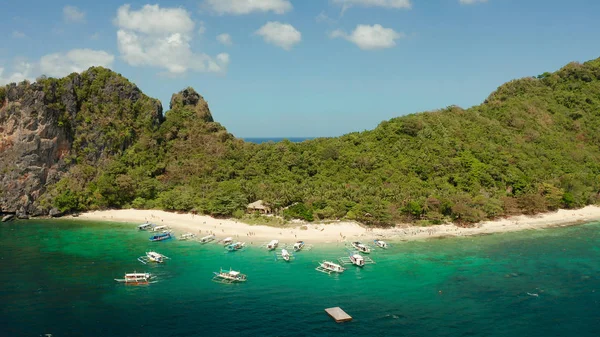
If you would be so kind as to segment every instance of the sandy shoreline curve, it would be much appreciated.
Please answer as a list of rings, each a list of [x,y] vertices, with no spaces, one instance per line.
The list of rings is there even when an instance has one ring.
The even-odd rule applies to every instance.
[[[217,238],[232,237],[244,242],[256,244],[275,239],[285,242],[294,242],[298,240],[314,243],[334,243],[356,241],[370,243],[374,239],[381,239],[389,241],[419,240],[433,238],[478,235],[573,225],[600,220],[600,206],[587,206],[581,209],[571,210],[562,210],[530,216],[521,215],[490,221],[481,222],[470,228],[459,227],[452,224],[437,225],[425,227],[412,226],[407,224],[399,224],[392,228],[383,229],[379,228],[368,228],[354,222],[342,221],[324,224],[316,223],[294,223],[281,227],[274,227],[259,225],[249,225],[233,219],[218,219],[203,215],[174,213],[157,210],[140,210],[132,209],[93,211],[80,214],[76,217],[70,216],[64,217],[69,219],[121,222],[136,224],[150,222],[159,225],[168,225],[178,235],[188,232],[195,233],[200,237],[211,234],[215,234]]]

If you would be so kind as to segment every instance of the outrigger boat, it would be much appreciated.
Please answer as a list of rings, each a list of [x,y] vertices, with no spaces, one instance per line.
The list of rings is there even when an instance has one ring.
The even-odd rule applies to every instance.
[[[305,242],[303,241],[298,241],[292,244],[286,244],[285,247],[287,249],[292,249],[296,252],[301,251],[301,250],[304,251],[310,250],[314,247],[313,246],[312,244],[305,244]]]
[[[219,273],[215,272],[214,273],[215,275],[212,280],[219,283],[223,283],[228,284],[235,283],[244,282],[247,280],[247,276],[245,274],[241,274],[239,271],[235,271],[231,269],[229,270],[225,270],[221,268]]]
[[[170,258],[162,254],[152,251],[149,252],[146,252],[146,255],[138,258],[138,262],[139,261],[145,264],[149,262],[163,263],[166,259]]]
[[[153,236],[148,239],[153,242],[166,240],[172,238],[171,232],[167,231]]]
[[[318,271],[323,272],[328,274],[335,273],[341,273],[346,269],[341,266],[341,265],[328,261],[322,261],[316,269]]]
[[[342,257],[337,260],[343,265],[350,264],[352,264],[362,268],[363,267],[367,264],[372,264],[376,263],[370,258],[365,256],[361,256],[359,252],[351,252],[348,257]]]
[[[115,281],[131,285],[140,285],[149,284],[149,279],[152,277],[150,273],[139,273],[133,272],[135,273],[126,273],[123,279],[115,279]]]
[[[192,233],[185,233],[181,235],[179,239],[182,240],[189,240],[193,239],[197,237],[196,234]]]
[[[200,240],[200,242],[204,244],[212,241],[215,240],[215,235],[207,235],[209,236],[202,237]]]
[[[351,263],[359,267],[364,267],[365,263],[365,261],[363,257],[359,254],[353,254],[349,256]]]
[[[367,246],[361,243],[362,242],[354,241],[356,242],[352,242],[351,245],[360,252],[363,253],[367,254],[371,252],[370,248]]]
[[[381,248],[386,249],[388,248],[388,246],[386,242],[378,239],[375,239],[374,241],[375,245]]]
[[[269,250],[273,250],[278,247],[279,242],[278,240],[273,240],[269,242],[266,246],[267,249]]]
[[[295,255],[291,254],[290,253],[287,249],[283,248],[280,252],[273,253],[275,254],[275,260],[277,260],[281,259],[287,262],[289,262],[294,259],[295,259]]]
[[[284,260],[289,262],[290,260],[290,256],[289,252],[285,249],[282,249],[281,251],[281,255]]]
[[[231,252],[234,251],[236,251],[242,249],[245,245],[245,243],[243,242],[238,242],[231,244],[227,246],[226,247],[227,250]]]
[[[231,237],[227,237],[223,239],[222,238],[221,243],[224,244],[226,246],[231,244],[232,242],[233,244],[233,239]]]
[[[299,251],[303,249],[305,245],[304,241],[296,241],[298,242],[294,243],[293,247],[294,251]]]
[[[141,224],[137,226],[138,230],[142,230],[144,231],[151,230],[155,225],[151,223],[145,222],[147,223]]]

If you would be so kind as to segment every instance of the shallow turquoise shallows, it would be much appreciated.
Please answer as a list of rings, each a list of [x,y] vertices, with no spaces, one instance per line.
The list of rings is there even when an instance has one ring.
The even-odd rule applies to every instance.
[[[0,224],[0,336],[120,336],[439,336],[544,336],[600,337],[600,223],[592,223],[580,226],[475,237],[392,243],[389,250],[376,249],[370,256],[377,263],[360,269],[351,266],[341,275],[328,275],[314,270],[320,260],[335,260],[348,254],[344,245],[315,245],[313,250],[296,253],[293,262],[277,261],[273,253],[260,248],[257,241],[242,251],[229,253],[220,245],[181,241],[149,242],[149,232],[137,231],[134,224],[34,220]],[[247,283],[228,285],[211,282],[212,276],[220,267],[236,269],[248,275]],[[153,273],[157,282],[146,286],[128,286],[113,281],[132,271]],[[151,249],[172,258],[162,265],[144,265],[136,259]],[[354,318],[353,322],[335,323],[323,310],[338,305]]]

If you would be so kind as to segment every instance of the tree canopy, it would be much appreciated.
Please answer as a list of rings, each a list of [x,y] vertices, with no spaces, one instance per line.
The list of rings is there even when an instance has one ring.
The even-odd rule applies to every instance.
[[[172,107],[158,125],[153,117],[145,113],[152,100],[142,100],[133,105],[116,96],[109,103],[95,104],[94,99],[117,74],[103,69],[79,95],[82,109],[77,118],[73,157],[75,164],[60,182],[47,191],[48,200],[63,211],[129,207],[198,212],[215,216],[231,216],[244,210],[247,204],[260,199],[287,218],[300,218],[308,221],[330,219],[352,219],[368,225],[386,226],[401,222],[412,222],[424,225],[452,221],[466,224],[507,215],[530,214],[563,208],[581,207],[599,201],[600,187],[600,58],[581,64],[572,62],[556,72],[512,81],[501,86],[480,105],[465,109],[456,106],[399,117],[383,122],[373,130],[351,133],[335,138],[320,138],[297,143],[288,141],[253,144],[237,139],[212,118],[206,102],[190,88],[174,96]],[[113,149],[97,166],[90,165],[87,158],[106,146]]]

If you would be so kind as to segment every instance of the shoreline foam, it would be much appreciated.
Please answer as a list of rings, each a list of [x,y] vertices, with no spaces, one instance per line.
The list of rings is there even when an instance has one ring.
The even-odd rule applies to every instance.
[[[478,223],[469,228],[459,227],[453,224],[435,225],[426,227],[412,226],[408,224],[399,224],[392,228],[368,228],[354,222],[343,221],[331,223],[302,223],[292,224],[285,227],[273,227],[262,225],[249,225],[233,219],[218,219],[203,215],[174,213],[157,210],[138,210],[132,209],[96,211],[83,213],[76,217],[70,216],[64,217],[68,219],[121,222],[138,224],[149,222],[159,225],[168,225],[178,234],[185,232],[191,232],[202,236],[214,233],[219,238],[229,236],[240,240],[250,242],[276,239],[281,241],[290,242],[300,240],[313,243],[332,243],[356,241],[363,241],[368,243],[375,238],[392,241],[423,240],[421,239],[479,235],[574,225],[600,220],[600,206],[587,206],[576,210],[562,210],[530,216],[522,215]]]

